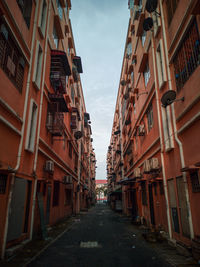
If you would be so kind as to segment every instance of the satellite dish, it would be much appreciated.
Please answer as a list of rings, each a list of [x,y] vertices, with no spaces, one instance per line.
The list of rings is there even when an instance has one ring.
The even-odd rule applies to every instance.
[[[171,104],[172,103],[173,103],[176,98],[176,92],[172,90],[168,90],[170,91],[165,92],[162,97],[161,100],[162,103],[165,108],[166,106]]]
[[[81,131],[78,131],[74,133],[75,140],[76,138],[77,140],[81,138],[82,138],[83,135]]]
[[[143,23],[143,27],[144,31],[148,31],[151,30],[152,26],[153,28],[153,22],[152,18],[149,17],[145,19]]]
[[[146,10],[150,13],[154,12],[156,10],[158,2],[157,4],[157,0],[147,0],[146,5]]]

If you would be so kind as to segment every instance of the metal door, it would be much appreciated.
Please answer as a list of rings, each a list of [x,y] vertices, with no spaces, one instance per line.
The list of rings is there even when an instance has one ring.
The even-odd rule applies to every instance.
[[[19,178],[15,178],[15,180],[13,188],[12,198],[9,213],[8,226],[7,241],[15,240],[16,239],[20,237],[23,232],[24,217],[25,207],[26,197],[26,193],[27,181],[23,179]]]
[[[137,217],[138,213],[137,201],[136,196],[136,189],[134,189],[130,191],[130,196],[132,208],[132,218],[135,219]]]
[[[154,225],[155,225],[155,221],[154,208],[153,194],[152,189],[152,184],[149,184],[149,198],[150,212],[151,224]]]
[[[46,222],[47,226],[49,223],[50,215],[50,211],[51,197],[51,188],[52,190],[51,186],[48,186],[47,191],[47,197],[46,212]]]
[[[189,219],[189,217],[186,198],[185,184],[182,176],[176,178],[177,188],[178,197],[179,205],[180,216],[182,229],[182,234],[186,237],[190,237]]]
[[[175,190],[174,180],[172,179],[170,180],[168,180],[168,184],[169,198],[169,202],[170,206],[173,225],[173,230],[178,233],[180,232],[179,225],[178,213],[177,206]]]

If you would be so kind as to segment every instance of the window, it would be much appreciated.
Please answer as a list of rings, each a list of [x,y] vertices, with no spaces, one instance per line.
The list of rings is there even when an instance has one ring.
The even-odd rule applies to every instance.
[[[70,206],[72,201],[72,190],[70,189],[65,189],[65,203],[63,203],[67,206]]]
[[[25,62],[22,54],[16,45],[14,39],[11,35],[6,24],[5,25],[3,21],[0,21],[0,66],[19,91],[22,92],[24,75]]]
[[[143,73],[144,77],[145,86],[147,86],[148,83],[150,78],[150,71],[148,63],[147,63]]]
[[[123,122],[125,117],[125,113],[127,102],[127,100],[125,99],[123,99],[122,108],[122,120]]]
[[[74,169],[77,174],[78,168],[78,157],[76,153],[74,153],[74,167],[75,165]]]
[[[41,14],[40,12],[39,27],[40,31],[44,37],[45,29],[46,22],[47,10],[47,5],[46,0],[43,0],[42,5]]]
[[[166,81],[167,80],[166,75],[166,71],[164,63],[164,55],[162,42],[160,42],[157,49],[156,53],[157,65],[158,74],[159,88],[161,89],[164,84]]]
[[[193,172],[191,172],[190,175],[192,187],[192,191],[195,193],[196,192],[200,192],[200,179],[197,171]]]
[[[26,145],[26,149],[32,152],[34,152],[34,147],[36,131],[37,117],[37,107],[36,103],[32,100],[31,99],[31,104],[29,116],[28,127],[27,134]]]
[[[158,15],[160,12],[159,8],[158,8],[155,10],[157,11],[152,13],[153,25],[154,36],[156,36],[158,33],[160,29],[161,25],[161,23],[160,16]]]
[[[72,145],[70,141],[68,141],[68,149],[69,157],[72,158]]]
[[[177,90],[178,91],[183,87],[185,83],[189,78],[190,76],[198,66],[200,63],[200,38],[197,23],[195,19],[192,24],[186,33],[185,37],[182,42],[175,57],[173,62],[174,64],[175,77]]]
[[[131,81],[133,85],[134,82],[134,72],[132,70],[131,75]]]
[[[174,14],[176,10],[176,8],[178,4],[179,0],[168,0],[167,3],[167,10],[168,14],[167,12],[168,20],[168,24],[170,24]]]
[[[7,175],[0,174],[0,194],[5,194],[6,192],[7,179]]]
[[[32,0],[17,0],[17,3],[21,11],[25,21],[29,29],[30,26],[30,22],[32,9]]]
[[[64,132],[63,139],[63,150],[65,150],[66,146],[66,140],[67,136]]]
[[[146,182],[142,182],[141,184],[142,196],[142,203],[143,205],[147,205],[147,199],[146,186]]]
[[[60,19],[62,19],[63,13],[62,12],[62,8],[61,4],[59,0],[56,0],[58,12]]]
[[[53,197],[53,206],[58,206],[59,204],[59,199],[60,187],[60,183],[58,181],[54,181]]]
[[[53,29],[53,33],[52,36],[53,34],[53,39],[56,49],[58,49],[59,45],[59,39],[55,25],[54,25]]]
[[[34,72],[33,81],[35,85],[39,90],[40,88],[41,77],[42,69],[42,62],[43,54],[42,49],[38,41],[36,49],[36,56],[35,61]]]
[[[152,103],[151,103],[148,108],[146,113],[147,117],[148,127],[148,131],[150,131],[152,129],[153,125],[153,108]]]
[[[73,103],[74,103],[74,99],[75,95],[74,87],[72,85],[71,87],[71,98]]]
[[[132,43],[131,42],[127,44],[127,51],[126,52],[128,57],[131,56],[132,52]]]
[[[144,45],[146,38],[147,33],[144,29],[141,37],[142,45],[144,48]]]

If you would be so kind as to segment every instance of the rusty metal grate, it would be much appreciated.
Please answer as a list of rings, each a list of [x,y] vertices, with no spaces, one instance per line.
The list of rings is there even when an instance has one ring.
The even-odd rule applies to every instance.
[[[6,190],[7,180],[7,175],[0,174],[0,194],[5,194]]]

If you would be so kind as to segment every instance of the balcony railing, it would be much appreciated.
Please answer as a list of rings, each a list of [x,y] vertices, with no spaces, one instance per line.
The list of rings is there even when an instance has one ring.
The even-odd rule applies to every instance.
[[[47,119],[46,126],[50,133],[54,136],[61,136],[63,135],[64,127],[64,117],[63,113],[59,112],[54,112],[56,113],[49,112],[47,116]]]

